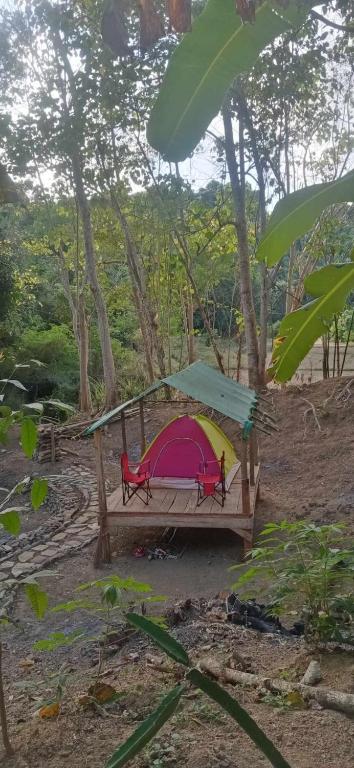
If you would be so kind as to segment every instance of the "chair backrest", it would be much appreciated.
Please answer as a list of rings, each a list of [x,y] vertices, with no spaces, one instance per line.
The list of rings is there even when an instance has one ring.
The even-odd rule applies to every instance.
[[[123,452],[120,457],[121,468],[123,476],[125,476],[129,471],[129,465],[127,452]]]
[[[225,453],[223,452],[220,460],[216,459],[211,461],[206,461],[200,464],[200,472],[207,474],[211,473],[213,474],[217,474],[215,467],[217,467],[220,474],[220,481],[223,481],[225,478]]]

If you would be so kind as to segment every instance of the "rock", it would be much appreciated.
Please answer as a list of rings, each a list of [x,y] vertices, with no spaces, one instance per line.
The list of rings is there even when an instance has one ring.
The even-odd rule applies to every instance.
[[[309,703],[309,704],[310,709],[317,711],[322,711],[323,709],[323,708],[320,703],[315,700],[311,700]]]
[[[6,580],[8,578],[8,574],[6,573],[4,573],[0,571],[0,581]]]
[[[33,570],[33,565],[29,563],[24,563],[20,564],[20,563],[16,565],[15,565],[13,569],[12,570],[12,575],[16,578],[17,578],[23,575],[28,574],[28,572]]]
[[[25,563],[31,560],[34,556],[34,552],[30,550],[29,550],[19,554],[18,559],[19,562],[21,563]]]
[[[301,680],[301,683],[307,685],[315,685],[322,680],[322,676],[319,662],[315,660],[312,660],[309,665],[306,671]]]

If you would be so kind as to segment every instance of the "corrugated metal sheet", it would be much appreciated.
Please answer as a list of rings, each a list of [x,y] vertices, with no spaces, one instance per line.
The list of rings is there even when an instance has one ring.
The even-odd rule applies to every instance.
[[[201,362],[196,362],[180,372],[167,377],[163,381],[170,386],[199,401],[236,421],[243,427],[245,423],[251,420],[253,410],[257,404],[257,396],[256,392],[232,380],[216,370]]]
[[[137,396],[127,401],[103,416],[88,427],[83,434],[89,435],[106,424],[113,418],[143,398],[157,390],[165,384],[206,405],[239,423],[248,433],[252,425],[252,413],[257,404],[257,395],[255,391],[238,383],[205,364],[201,362],[196,362],[179,372],[156,382]]]

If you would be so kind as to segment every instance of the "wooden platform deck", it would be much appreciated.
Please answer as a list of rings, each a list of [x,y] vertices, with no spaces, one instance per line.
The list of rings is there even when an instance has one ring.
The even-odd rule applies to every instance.
[[[230,529],[242,537],[246,549],[252,546],[255,507],[259,488],[259,476],[260,466],[255,466],[255,484],[250,486],[250,515],[243,514],[242,509],[241,475],[239,466],[227,494],[223,509],[212,497],[207,499],[197,508],[197,491],[166,488],[152,488],[153,497],[147,506],[134,495],[124,507],[122,497],[122,489],[120,485],[107,499],[107,523],[109,532],[120,527],[182,527],[224,528]]]

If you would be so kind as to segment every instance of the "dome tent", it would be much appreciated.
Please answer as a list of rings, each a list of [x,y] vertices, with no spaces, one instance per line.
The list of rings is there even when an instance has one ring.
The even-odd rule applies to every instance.
[[[217,424],[202,414],[195,415],[184,415],[175,417],[165,425],[152,441],[143,455],[142,461],[150,461],[151,486],[190,489],[197,488],[195,480],[197,473],[201,471],[201,466],[207,462],[219,461],[224,452],[225,458],[225,471],[226,489],[230,485],[238,467],[238,463],[234,448],[223,431],[219,428]]]

